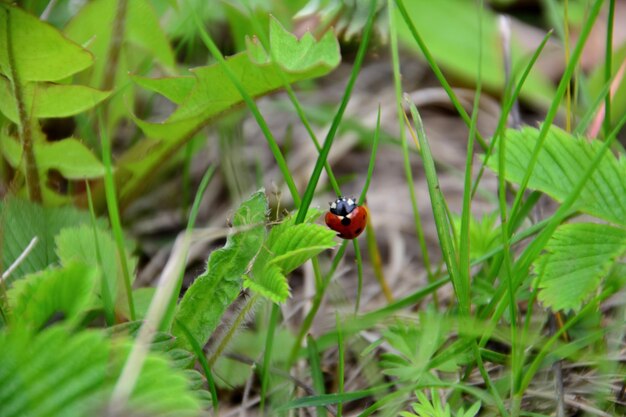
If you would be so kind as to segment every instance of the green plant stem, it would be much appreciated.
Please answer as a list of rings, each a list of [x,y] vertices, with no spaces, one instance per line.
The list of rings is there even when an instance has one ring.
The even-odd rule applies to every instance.
[[[255,294],[249,298],[234,320],[229,327],[228,332],[224,335],[219,344],[208,360],[208,364],[212,367],[228,345],[239,328],[256,303],[260,295]]]
[[[269,383],[270,371],[269,367],[270,365],[276,327],[280,314],[280,310],[276,304],[273,304],[272,306],[268,329],[266,333],[266,340],[264,346],[264,353],[261,383],[261,396],[260,407],[261,415],[264,415],[265,404],[267,395],[267,391]]]
[[[105,196],[110,220],[119,256],[121,262],[124,281],[125,297],[126,295],[129,311],[130,319],[134,321],[136,318],[130,273],[126,253],[123,232],[116,195],[115,182],[113,176],[111,149],[110,139],[105,127],[102,112],[99,112],[98,122],[100,129],[100,135],[102,151],[102,158],[105,171],[104,178]]]
[[[339,395],[342,395],[344,393],[345,365],[345,357],[343,337],[341,321],[338,312],[336,315],[337,343],[338,349],[337,386],[338,384],[337,390]],[[337,417],[342,417],[343,411],[343,402],[339,401],[337,405]]]
[[[34,202],[42,202],[42,196],[39,175],[34,152],[34,142],[31,119],[28,113],[27,106],[24,100],[20,75],[18,72],[12,36],[12,21],[10,13],[10,9],[6,8],[4,17],[6,22],[5,26],[6,30],[7,54],[11,77],[11,84],[13,88],[13,94],[17,104],[19,120],[18,131],[24,157],[25,165],[25,178],[29,199]]]
[[[424,267],[427,273],[428,282],[431,283],[435,281],[424,231],[419,210],[410,160],[410,156],[404,121],[404,108],[402,102],[402,91],[399,54],[397,28],[397,24],[393,10],[393,4],[394,0],[388,0],[390,37],[390,45],[392,60],[396,104],[397,120],[398,126],[400,131],[401,145],[403,156],[404,170],[411,202],[415,230],[421,250]],[[436,309],[439,305],[437,293],[433,293],[433,300]]]
[[[615,0],[609,0],[609,7],[607,21],[607,29],[605,45],[605,52],[604,75],[605,82],[609,83],[611,79],[612,67],[612,60],[613,50],[612,46],[613,42],[613,33],[615,9]],[[605,97],[605,113],[603,124],[604,136],[607,137],[610,131],[611,123],[611,94],[609,89],[609,93]]]
[[[128,0],[117,0],[117,4],[116,11],[112,27],[111,40],[108,51],[102,84],[102,90],[110,90],[114,88],[115,76],[118,69],[119,59],[125,34],[126,22],[126,17],[128,6]]]
[[[300,348],[305,336],[308,332],[317,313],[320,307],[327,287],[338,265],[344,254],[347,247],[348,241],[344,240],[334,258],[330,269],[324,278],[321,287],[316,291],[311,308],[304,320],[297,335],[291,350],[288,361],[288,366],[291,367],[295,362],[298,356]]]
[[[360,248],[359,244],[357,239],[353,239],[352,241],[355,254],[355,260],[357,267],[357,291],[355,303],[354,314],[358,314],[361,299],[363,284],[363,275],[362,260]]]
[[[376,9],[376,0],[370,0],[370,6],[368,18],[363,34],[352,70],[339,107],[336,113],[330,128],[327,134],[321,151],[302,198],[302,202],[296,218],[295,225],[303,222],[314,195],[322,170],[327,159],[331,148],[340,123],[342,119],[365,56],[371,35]]]

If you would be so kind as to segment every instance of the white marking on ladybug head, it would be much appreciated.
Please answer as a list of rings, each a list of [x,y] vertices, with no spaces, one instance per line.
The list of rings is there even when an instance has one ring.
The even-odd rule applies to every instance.
[[[352,200],[351,198],[347,200],[348,205],[350,205],[350,206],[355,204],[355,201],[354,203],[353,198]]]
[[[335,208],[336,210],[337,206],[336,202],[332,202],[331,204],[330,202],[330,208],[334,210]]]

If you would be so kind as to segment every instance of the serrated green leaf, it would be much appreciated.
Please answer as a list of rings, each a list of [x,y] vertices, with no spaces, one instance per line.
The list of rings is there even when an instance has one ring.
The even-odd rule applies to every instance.
[[[175,322],[182,321],[195,339],[201,346],[205,344],[219,323],[227,307],[235,300],[241,289],[243,276],[262,245],[265,237],[265,226],[267,207],[267,200],[263,189],[253,195],[238,208],[233,218],[233,225],[234,229],[229,236],[224,247],[211,253],[208,262],[207,271],[195,280],[184,296],[178,307],[175,317],[172,333],[178,337],[177,341],[179,346],[189,348],[189,343],[183,332]]]
[[[276,303],[281,303],[286,301],[290,294],[286,275],[317,254],[336,245],[335,237],[336,233],[328,228],[315,224],[308,223],[294,224],[295,216],[292,216],[280,224],[272,228],[267,239],[254,263],[251,276],[244,281],[244,287],[249,288],[257,292]],[[315,209],[311,216],[307,216],[307,219],[312,220],[320,215]]]
[[[534,264],[539,290],[538,299],[547,307],[554,311],[565,310],[579,310],[583,302],[595,294],[600,284],[601,280],[608,272],[616,258],[626,254],[626,230],[602,224],[581,223],[563,225],[558,228],[546,246],[546,253],[538,258]]]
[[[315,224],[302,223],[297,225],[278,225],[272,229],[267,240],[266,245],[273,256],[269,263],[278,266],[283,273],[287,274],[304,263],[309,259],[325,250],[333,247],[337,244],[335,239],[336,233],[326,227]]]
[[[600,141],[575,137],[560,129],[553,126],[546,137],[543,148],[539,154],[535,168],[528,184],[528,188],[538,190],[561,202],[568,196],[589,166],[602,145]],[[596,171],[588,181],[574,206],[578,210],[619,225],[626,226],[626,158],[617,159],[612,153],[607,152]],[[533,150],[537,142],[539,129],[527,127],[521,130],[506,130],[506,180],[519,184],[526,173]],[[491,157],[488,166],[498,173],[498,158]]]
[[[38,237],[38,242],[25,259],[9,277],[9,283],[29,273],[37,272],[59,260],[55,250],[54,237],[65,227],[75,226],[91,223],[89,212],[80,211],[72,207],[50,208],[45,208],[27,201],[15,198],[11,198],[0,204],[2,211],[0,218],[2,226],[2,258],[3,266],[2,270],[6,270],[20,255],[34,237]]]
[[[39,118],[55,118],[72,116],[92,108],[110,96],[110,92],[103,91],[80,85],[47,84],[37,84],[34,94],[33,116]]]
[[[20,9],[1,3],[0,8],[0,71],[9,78],[13,78],[8,52],[9,44],[11,45],[14,56],[14,63],[20,82],[25,83],[29,81],[57,81],[68,77],[90,66],[93,61],[92,55],[81,47],[64,37],[57,29]],[[10,32],[6,29],[10,24]]]
[[[96,238],[91,225],[82,225],[75,227],[65,228],[55,237],[56,253],[63,265],[77,261],[98,269],[102,269],[101,279],[104,279],[108,286],[110,294],[114,297],[116,309],[121,315],[126,315],[127,304],[124,287],[122,267],[117,248],[110,231],[99,228],[96,229]],[[132,279],[135,275],[134,272],[137,260],[126,253],[127,259]],[[96,294],[100,295],[101,283],[96,286]],[[97,249],[99,249],[102,265],[98,262]],[[140,292],[149,291],[155,289],[147,289]]]
[[[290,296],[289,286],[287,282],[287,278],[283,275],[279,267],[272,265],[268,265],[261,271],[255,275],[254,279],[245,279],[243,283],[244,288],[248,288],[268,299],[275,303],[284,303]]]
[[[164,94],[179,104],[178,108],[162,123],[137,122],[147,136],[176,142],[204,124],[207,120],[232,108],[242,101],[242,97],[219,64],[193,69],[196,84],[191,87],[189,77],[179,77],[180,86],[175,85],[177,78],[167,78],[161,83],[148,83],[144,80],[138,79],[141,84]],[[333,34],[329,33],[319,41],[315,41],[310,34],[299,41],[274,20],[271,29],[270,47],[287,80],[292,82],[324,75],[337,66],[340,61],[338,44]],[[230,57],[226,62],[250,96],[257,97],[278,89],[284,84],[278,68],[270,63],[268,56],[259,43],[248,42],[249,51]],[[183,100],[181,92],[190,92]]]
[[[273,58],[278,65],[285,71],[294,73],[311,69],[323,65],[329,68],[334,68],[340,63],[340,57],[337,47],[337,42],[332,31],[327,31],[321,39],[316,40],[310,32],[306,32],[300,39],[286,30],[276,18],[271,17],[269,35],[272,54],[268,53],[256,38],[246,38],[247,51],[252,61],[258,65],[269,64]]]
[[[33,329],[39,329],[57,314],[61,313],[66,321],[76,323],[85,313],[90,304],[98,274],[97,270],[86,265],[78,263],[73,263],[61,269],[47,269],[39,273],[26,276],[21,280],[16,281],[7,292],[10,308],[10,324],[17,326],[22,326]]]
[[[110,399],[113,386],[117,379],[130,349],[130,344],[119,340],[114,345],[103,331],[87,330],[76,333],[60,326],[54,326],[39,334],[29,333],[22,328],[0,331],[0,355],[3,359],[0,363],[0,401],[2,408],[0,413],[3,417],[40,416],[64,417],[98,415]],[[161,416],[197,416],[200,412],[200,399],[187,388],[189,383],[185,373],[171,368],[166,359],[158,355],[149,354],[129,401],[129,414]]]

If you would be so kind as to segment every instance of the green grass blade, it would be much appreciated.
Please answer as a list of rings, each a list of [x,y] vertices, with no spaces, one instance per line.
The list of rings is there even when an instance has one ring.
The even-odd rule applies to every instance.
[[[376,0],[370,0],[370,6],[368,18],[363,34],[352,70],[339,107],[336,113],[330,128],[327,134],[321,151],[302,198],[302,203],[298,212],[295,223],[300,223],[304,220],[309,207],[312,201],[322,170],[327,159],[336,134],[349,100],[365,56],[371,35],[376,9]]]
[[[337,341],[338,351],[337,378],[337,386],[338,394],[340,395],[344,393],[345,365],[345,357],[343,335],[341,321],[338,313],[336,316]],[[343,402],[339,402],[337,405],[337,417],[342,417],[343,411]]]
[[[185,233],[190,235],[195,225],[202,198],[215,172],[215,166],[210,166],[205,173],[202,178],[194,199],[194,201],[189,215]],[[184,274],[184,268],[181,268],[178,279],[173,291],[166,311],[159,327],[159,331],[167,331],[171,327],[183,282]]]
[[[417,133],[417,139],[422,157],[427,182],[436,225],[437,233],[440,243],[444,260],[447,266],[457,297],[460,309],[464,314],[468,314],[470,310],[469,287],[469,283],[464,281],[460,275],[457,254],[455,250],[451,234],[451,227],[447,213],[445,200],[441,192],[436,171],[434,160],[431,153],[429,144],[426,138],[421,119],[415,106],[407,96],[407,101],[413,118]]]
[[[307,338],[307,345],[309,357],[309,362],[311,374],[313,382],[313,388],[318,395],[325,395],[324,379],[320,361],[319,352],[315,340],[312,336],[308,335]],[[317,406],[317,416],[322,417],[327,416],[326,409],[322,406]]]
[[[523,86],[536,62],[551,36],[553,32],[551,29],[544,37],[539,45],[534,52],[524,69],[512,93],[508,95],[509,86],[505,87],[504,103],[493,138],[491,140],[480,169],[476,179],[474,183],[472,195],[476,193],[485,168],[496,144],[497,144],[506,128],[509,115],[522,90]]]
[[[419,244],[425,269],[427,273],[428,281],[432,283],[435,279],[431,265],[430,258],[417,201],[417,198],[410,160],[410,156],[406,132],[404,125],[404,108],[402,102],[402,92],[398,43],[397,24],[395,20],[395,13],[392,12],[393,0],[388,0],[390,37],[390,44],[392,59],[396,103],[397,121],[399,127],[404,168],[411,204],[415,229]],[[434,302],[437,307],[438,299],[435,292],[434,298]]]
[[[101,275],[100,279],[102,299],[105,316],[105,320],[108,326],[111,326],[115,324],[115,305],[108,285],[105,277]],[[97,234],[96,216],[91,193],[90,185],[87,179],[85,183],[88,200],[91,223],[96,251],[97,262],[101,269],[101,271],[104,271],[100,246]]]
[[[609,7],[607,19],[607,23],[605,47],[605,57],[604,70],[605,82],[609,82],[611,79],[613,47],[613,33],[615,10],[615,0],[609,0]],[[603,126],[604,132],[604,136],[608,137],[611,125],[611,95],[610,93],[605,96],[605,114]]]
[[[459,279],[466,283],[467,294],[463,296],[467,298],[469,304],[470,296],[469,289],[471,276],[470,269],[470,227],[472,195],[472,180],[474,153],[474,146],[477,130],[477,122],[482,85],[482,42],[479,43],[478,75],[469,130],[466,155],[466,159],[464,179],[464,187],[461,218],[461,224],[459,252]],[[482,16],[484,4],[481,0],[478,13],[478,38],[482,39]]]

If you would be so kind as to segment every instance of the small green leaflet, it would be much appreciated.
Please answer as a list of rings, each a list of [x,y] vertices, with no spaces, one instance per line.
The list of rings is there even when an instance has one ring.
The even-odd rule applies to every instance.
[[[555,311],[578,311],[584,302],[594,295],[598,289],[602,279],[606,276],[616,259],[626,254],[626,230],[603,224],[585,223],[564,224],[558,228],[546,246],[546,253],[539,257],[534,264],[534,269],[537,275],[535,285],[540,289],[538,299],[547,307]]]

